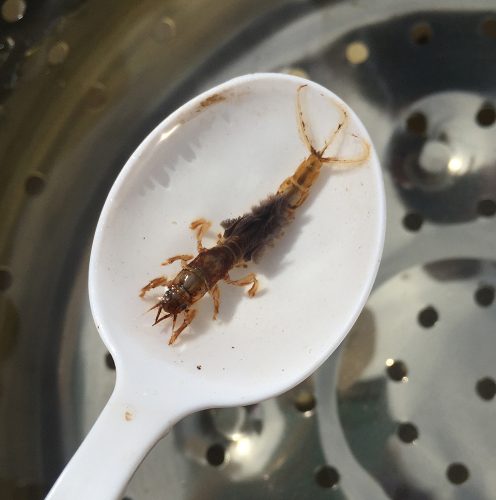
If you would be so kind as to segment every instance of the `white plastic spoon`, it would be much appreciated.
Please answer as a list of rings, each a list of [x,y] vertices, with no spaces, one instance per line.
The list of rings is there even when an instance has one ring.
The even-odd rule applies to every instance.
[[[139,289],[151,279],[165,273],[172,277],[180,268],[161,268],[160,263],[170,256],[196,252],[195,238],[188,226],[191,221],[202,216],[214,222],[211,247],[222,220],[241,215],[279,186],[309,153],[299,134],[296,110],[297,87],[307,84],[302,97],[302,111],[312,143],[318,148],[330,137],[340,118],[339,106],[347,106],[330,91],[308,80],[280,74],[254,74],[233,79],[191,100],[161,123],[135,151],[113,185],[99,220],[92,248],[89,275],[89,291],[93,316],[102,339],[115,360],[117,377],[115,390],[96,423],[48,495],[49,500],[118,499],[136,468],[152,447],[181,418],[201,409],[250,404],[283,393],[310,375],[333,352],[350,329],[364,305],[375,278],[382,251],[385,223],[385,204],[380,167],[373,147],[368,161],[361,166],[341,169],[325,166],[307,201],[299,208],[285,235],[255,264],[239,273],[257,272],[262,291],[251,300],[242,288],[222,284],[220,312],[217,322],[211,319],[213,307],[208,295],[197,303],[198,315],[172,346],[167,345],[172,326],[166,320],[153,327],[154,313],[145,311],[155,302],[138,298]],[[352,111],[349,122],[326,153],[345,158],[356,157],[362,150],[362,139],[370,143],[368,133]]]

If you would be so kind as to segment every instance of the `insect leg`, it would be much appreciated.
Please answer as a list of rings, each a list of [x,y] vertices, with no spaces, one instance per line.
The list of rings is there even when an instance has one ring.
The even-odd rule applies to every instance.
[[[224,280],[226,283],[238,286],[243,286],[251,284],[252,285],[248,291],[249,297],[254,297],[257,292],[258,288],[258,281],[254,273],[250,273],[244,277],[237,280],[231,280],[228,275]]]
[[[213,320],[217,320],[217,315],[219,311],[220,301],[220,290],[217,284],[212,288],[211,288],[209,292],[211,296],[214,303],[214,307]]]
[[[208,230],[211,226],[211,222],[210,222],[203,218],[195,220],[190,224],[190,229],[195,230],[196,234],[197,242],[197,246],[198,252],[204,251],[204,247],[202,241],[203,237]]]
[[[169,340],[169,345],[173,344],[174,342],[181,333],[193,320],[196,314],[196,310],[192,309],[190,310],[186,310],[185,312],[185,316],[183,322],[180,327],[176,330],[174,331]]]
[[[168,281],[167,277],[166,276],[162,276],[157,278],[153,279],[146,285],[141,289],[139,296],[142,297],[149,291],[159,286],[166,285],[167,285]]]
[[[168,265],[178,260],[182,260],[183,265],[193,258],[193,255],[185,254],[181,254],[183,255],[177,255],[168,259],[161,263],[162,266]]]

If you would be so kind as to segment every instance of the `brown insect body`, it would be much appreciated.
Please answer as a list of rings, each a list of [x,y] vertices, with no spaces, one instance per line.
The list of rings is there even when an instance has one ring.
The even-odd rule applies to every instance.
[[[219,308],[219,295],[218,282],[222,280],[238,286],[252,285],[248,293],[252,298],[255,294],[259,285],[255,275],[251,273],[236,281],[231,280],[228,273],[234,267],[258,259],[265,249],[282,234],[283,228],[293,220],[295,211],[307,198],[311,187],[318,178],[322,165],[326,163],[343,163],[351,165],[360,165],[369,157],[369,145],[363,140],[363,153],[356,158],[346,159],[332,157],[324,158],[324,153],[335,137],[344,126],[348,118],[346,111],[341,108],[342,119],[333,133],[320,150],[315,149],[308,138],[302,114],[300,102],[300,92],[306,85],[298,87],[297,108],[299,120],[300,134],[311,154],[299,164],[293,175],[284,180],[275,194],[270,196],[247,213],[237,218],[223,221],[221,225],[225,232],[220,236],[216,246],[205,250],[202,244],[202,237],[211,224],[204,219],[198,219],[189,226],[196,231],[199,254],[194,258],[189,255],[178,255],[167,260],[163,264],[169,264],[177,260],[182,260],[183,268],[171,282],[164,277],[153,279],[141,291],[141,297],[150,289],[166,284],[166,291],[152,309],[158,309],[154,325],[169,317],[173,316],[173,333],[168,344],[173,343],[178,336],[193,320],[195,313],[191,306],[209,292],[214,300],[214,320]],[[174,330],[176,319],[181,312],[185,313],[184,321],[178,329]],[[162,312],[166,313],[161,317]]]
[[[174,279],[162,298],[162,309],[168,313],[177,314],[186,309],[205,295],[208,291],[214,287],[217,282],[226,276],[228,272],[235,264],[235,259],[233,254],[226,245],[218,245],[214,247],[200,252],[198,256],[180,271]]]

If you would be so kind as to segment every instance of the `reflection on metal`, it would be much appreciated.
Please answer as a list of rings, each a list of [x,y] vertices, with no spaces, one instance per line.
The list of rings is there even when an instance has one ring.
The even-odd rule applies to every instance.
[[[462,158],[458,156],[454,156],[449,159],[448,164],[448,169],[451,174],[456,175],[463,175],[467,170],[464,166]]]
[[[48,63],[52,65],[58,65],[63,63],[67,57],[69,53],[70,48],[67,42],[63,41],[58,41],[51,47],[48,53]]]
[[[475,92],[435,92],[412,103],[404,114],[406,127],[400,121],[389,141],[386,157],[386,164],[394,178],[398,192],[406,205],[413,211],[420,213],[428,220],[438,223],[450,223],[474,220],[477,216],[477,201],[486,197],[494,197],[494,191],[491,186],[496,182],[496,165],[494,161],[493,138],[494,131],[490,126],[484,127],[474,119],[485,99]],[[420,117],[425,121],[425,128],[419,135]]]
[[[14,23],[21,20],[24,16],[26,9],[26,3],[22,0],[5,0],[1,7],[1,12],[3,20],[9,23]]]
[[[158,21],[154,23],[154,26],[152,30],[152,37],[158,42],[163,42],[168,40],[172,38],[176,35],[176,26],[175,22],[171,17],[165,16]]]

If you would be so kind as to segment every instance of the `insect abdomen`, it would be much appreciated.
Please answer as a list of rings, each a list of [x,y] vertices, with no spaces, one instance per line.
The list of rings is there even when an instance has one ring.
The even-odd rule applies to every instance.
[[[285,195],[272,195],[253,208],[250,212],[238,218],[224,221],[220,224],[225,228],[224,237],[226,241],[234,240],[241,251],[241,258],[246,262],[253,260],[257,260],[265,248],[281,235],[284,227],[292,220],[293,212]]]

